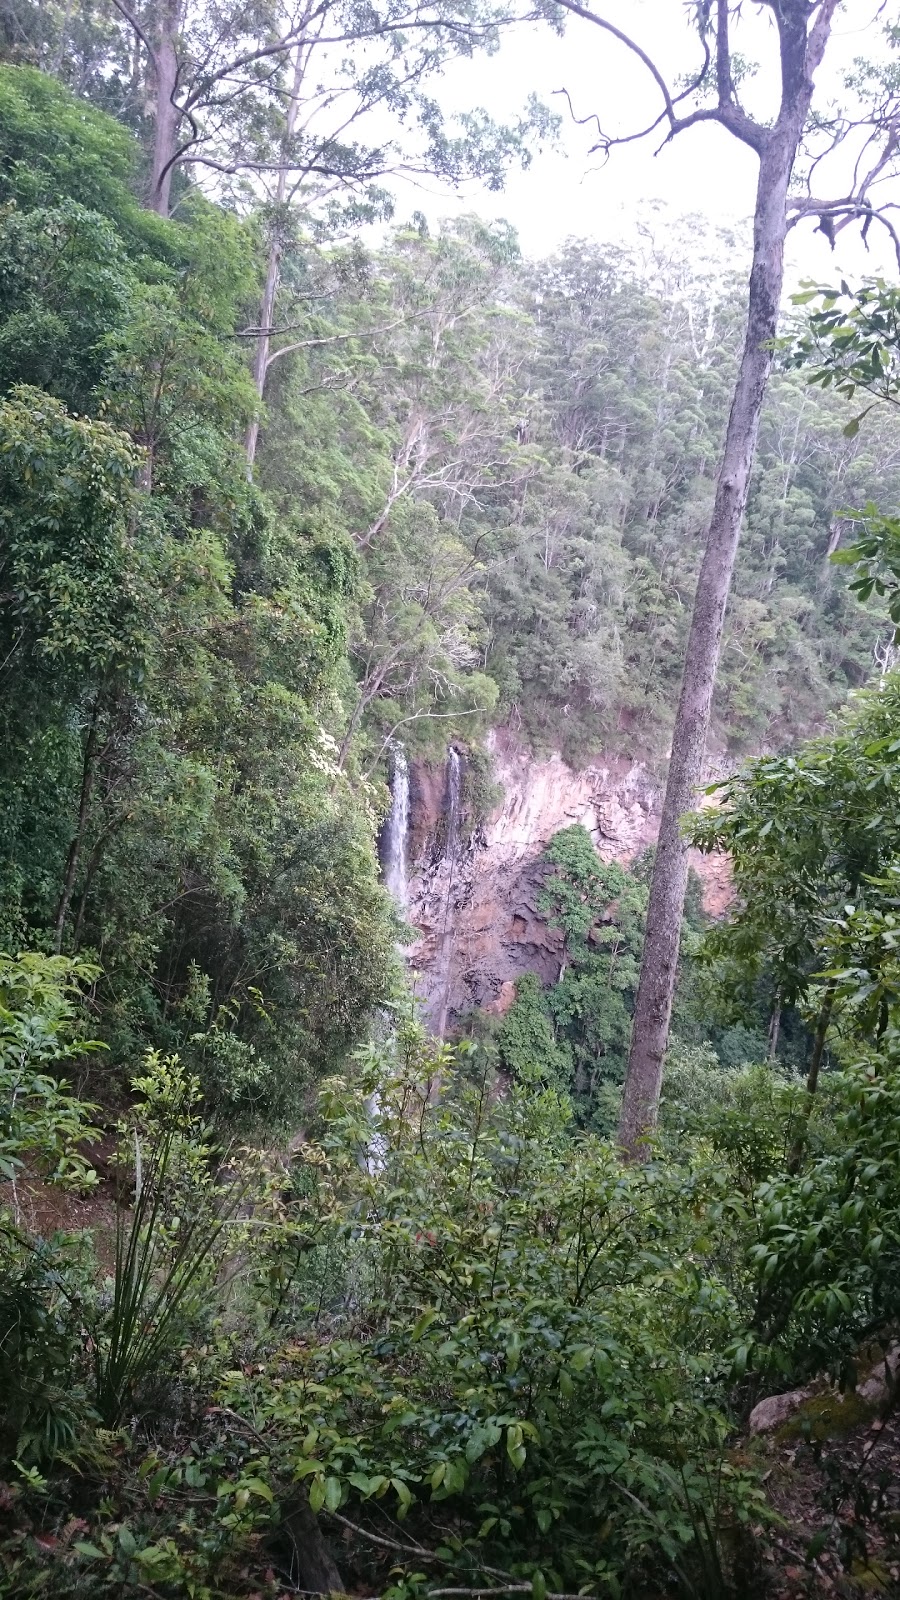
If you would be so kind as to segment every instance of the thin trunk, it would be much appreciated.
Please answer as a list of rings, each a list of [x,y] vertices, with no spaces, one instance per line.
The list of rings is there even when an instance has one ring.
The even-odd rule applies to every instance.
[[[772,1061],[776,1057],[780,1035],[781,1015],[781,1004],[780,997],[777,993],[769,1025],[767,1047],[767,1058]]]
[[[178,80],[178,66],[176,40],[179,24],[180,0],[162,0],[159,9],[159,35],[155,45],[152,64],[155,82],[155,123],[149,204],[150,208],[165,218],[169,213],[171,183],[175,163],[180,112],[175,102]]]
[[[79,949],[88,898],[95,876],[110,838],[126,821],[124,815],[114,819],[103,831],[93,846],[87,863],[73,931],[72,940],[75,951]]]
[[[761,143],[745,342],[733,398],[709,531],[698,583],[686,655],[649,900],[645,940],[618,1139],[626,1158],[643,1159],[647,1153],[646,1135],[655,1127],[676,980],[688,865],[680,819],[693,807],[702,771],[726,607],[746,503],[762,405],[770,373],[782,286],[788,185],[812,93],[811,66],[807,59],[806,8],[785,9],[780,19],[783,92],[781,115]]]
[[[57,43],[53,51],[50,64],[50,74],[54,77],[59,77],[65,57],[74,0],[66,0],[63,16],[60,23],[60,28]]]
[[[805,1148],[809,1121],[816,1092],[835,998],[835,987],[832,983],[826,991],[820,1011],[807,1075],[806,1098],[797,1135],[793,1144],[788,1163],[788,1171],[795,1174],[799,1169]]]
[[[90,802],[95,776],[98,737],[99,703],[99,698],[93,704],[83,755],[81,783],[76,827],[69,846],[61,891],[56,913],[54,947],[56,955],[60,953],[66,921],[71,903],[76,875],[85,833]]]
[[[265,390],[274,315],[284,244],[283,238],[284,220],[281,212],[286,200],[288,175],[287,168],[283,167],[278,176],[275,197],[276,213],[271,236],[264,289],[260,307],[259,326],[261,332],[256,344],[253,365],[253,374],[261,409]],[[305,69],[304,47],[301,43],[296,50],[290,96],[280,151],[281,160],[286,163],[295,131],[299,113],[300,95]],[[261,423],[259,408],[248,427],[245,442],[248,478],[252,476]]]
[[[827,1031],[829,1026],[835,998],[835,989],[833,985],[827,989],[819,1016],[806,1083],[807,1093],[810,1098],[814,1096],[817,1090],[819,1075],[824,1052]]]
[[[354,736],[363,712],[369,701],[364,695],[360,695],[357,700],[338,752],[338,769],[343,769]]]
[[[402,647],[398,646],[372,676],[364,680],[339,749],[338,756],[338,768],[342,770],[349,753],[350,747],[362,717],[368,706],[378,693],[389,671],[401,652]]]

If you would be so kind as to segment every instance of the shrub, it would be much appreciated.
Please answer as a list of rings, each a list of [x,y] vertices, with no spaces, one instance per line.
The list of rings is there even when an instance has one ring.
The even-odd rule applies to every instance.
[[[312,1509],[347,1515],[358,1529],[368,1581],[379,1581],[379,1544],[366,1507],[379,1500],[416,1529],[385,1556],[410,1584],[422,1564],[463,1585],[502,1577],[560,1591],[600,1584],[608,1594],[630,1593],[647,1561],[663,1561],[691,1593],[719,1593],[724,1530],[759,1507],[753,1484],[727,1461],[723,1351],[734,1328],[735,1307],[727,1291],[701,1268],[708,1224],[702,1180],[672,1165],[624,1170],[613,1148],[589,1136],[574,1136],[567,1103],[555,1090],[512,1087],[499,1096],[488,1077],[473,1084],[442,1054],[439,1098],[424,1088],[438,1076],[425,1046],[405,1073],[367,1078],[368,1115],[356,1086],[338,1079],[325,1087],[322,1137],[301,1159],[310,1179],[302,1206],[310,1246],[326,1259],[343,1250],[346,1270],[343,1299],[308,1337],[298,1318],[287,1344],[229,1376],[222,1398],[267,1440],[277,1473],[305,1485]]]

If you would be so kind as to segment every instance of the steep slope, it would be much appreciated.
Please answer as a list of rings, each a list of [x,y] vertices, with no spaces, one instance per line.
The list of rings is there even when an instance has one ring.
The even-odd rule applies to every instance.
[[[411,763],[407,850],[411,867],[405,913],[417,936],[408,954],[411,974],[430,1026],[438,1034],[450,1029],[475,1007],[502,1015],[512,1002],[516,978],[534,971],[545,984],[557,981],[563,942],[538,911],[542,850],[557,831],[578,822],[590,831],[602,859],[630,862],[655,842],[662,788],[645,764],[609,755],[574,769],[557,753],[538,759],[507,727],[490,731],[485,741],[502,798],[481,824],[469,825],[451,785],[453,755],[444,764]],[[716,915],[729,903],[728,869],[720,859],[697,856],[692,862],[703,880],[705,909]],[[466,755],[456,752],[464,770]]]

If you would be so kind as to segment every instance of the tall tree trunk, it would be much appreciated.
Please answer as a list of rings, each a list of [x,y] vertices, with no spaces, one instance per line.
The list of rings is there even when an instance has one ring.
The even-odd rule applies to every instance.
[[[52,53],[50,65],[50,73],[54,78],[60,76],[63,63],[65,59],[74,0],[66,0],[62,18],[60,19],[58,39]]]
[[[646,1135],[655,1126],[677,973],[681,927],[687,879],[687,856],[680,818],[694,806],[704,758],[725,614],[745,509],[761,411],[770,373],[782,286],[788,186],[812,95],[812,74],[825,47],[830,11],[808,56],[808,7],[784,4],[779,15],[783,105],[777,122],[762,135],[745,340],[731,409],[706,546],[698,581],[675,723],[664,803],[650,892],[645,939],[618,1139],[627,1158],[642,1158],[647,1152]]]
[[[769,1026],[767,1040],[767,1060],[776,1060],[780,1034],[782,1006],[781,1008],[780,991],[776,991]]]
[[[92,706],[82,761],[82,773],[76,826],[68,850],[61,891],[56,913],[54,947],[57,954],[61,951],[65,926],[72,899],[76,875],[87,824],[88,814],[95,776],[98,739],[99,695]]]
[[[153,52],[152,65],[155,82],[155,123],[149,207],[165,218],[169,213],[171,184],[177,150],[177,138],[180,116],[175,100],[178,82],[178,65],[176,42],[180,20],[180,0],[160,0],[158,8],[158,35]]]
[[[812,1109],[818,1085],[819,1076],[836,995],[836,987],[832,983],[825,992],[817,1023],[807,1075],[806,1095],[788,1162],[788,1172],[795,1173],[799,1171],[806,1146]]]
[[[253,374],[260,406],[249,425],[245,439],[248,478],[252,476],[260,429],[260,410],[264,396],[275,307],[284,243],[284,223],[283,210],[287,194],[288,169],[284,165],[278,175],[275,197],[276,210],[270,240],[265,283],[260,307],[259,324],[260,331],[254,355]],[[280,150],[281,162],[287,162],[298,119],[301,89],[305,70],[305,47],[302,43],[297,48],[294,60],[290,97]]]

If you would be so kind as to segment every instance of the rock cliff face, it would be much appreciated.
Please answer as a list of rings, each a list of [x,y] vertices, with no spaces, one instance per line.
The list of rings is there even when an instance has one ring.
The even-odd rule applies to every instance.
[[[454,792],[452,762],[443,768],[411,763],[408,840],[409,880],[406,916],[418,935],[409,953],[411,973],[431,1030],[442,1035],[475,1007],[502,1014],[512,1004],[516,979],[529,970],[549,984],[559,977],[562,951],[560,936],[546,926],[536,909],[541,880],[540,855],[553,834],[577,822],[591,833],[601,858],[628,862],[654,842],[658,827],[661,790],[642,764],[607,757],[576,772],[557,755],[537,760],[505,729],[488,735],[488,746],[503,797],[494,812],[474,834],[460,826],[458,781]],[[713,915],[724,909],[730,894],[727,865],[717,858],[693,860],[704,882],[704,903]]]

